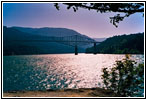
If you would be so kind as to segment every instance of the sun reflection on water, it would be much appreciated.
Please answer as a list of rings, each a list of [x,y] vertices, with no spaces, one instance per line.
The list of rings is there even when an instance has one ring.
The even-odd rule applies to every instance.
[[[99,54],[95,55],[91,54],[80,54],[76,56],[72,54],[56,54],[52,55],[42,55],[24,56],[4,57],[4,84],[5,82],[4,89],[5,91],[10,90],[42,90],[51,89],[72,88],[89,88],[96,87],[100,86],[101,81],[102,68],[105,67],[111,68],[115,62],[116,60],[120,60],[124,58],[126,56],[124,55],[117,55]],[[143,59],[144,55],[134,55],[133,54],[132,59],[134,59],[138,62],[144,62]]]

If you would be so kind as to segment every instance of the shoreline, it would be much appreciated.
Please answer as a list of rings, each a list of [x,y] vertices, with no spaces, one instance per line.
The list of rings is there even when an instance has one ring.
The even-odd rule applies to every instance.
[[[119,97],[118,95],[109,90],[107,90],[100,88],[81,88],[77,89],[69,89],[53,90],[44,90],[28,91],[11,91],[5,92],[3,93],[3,97]]]

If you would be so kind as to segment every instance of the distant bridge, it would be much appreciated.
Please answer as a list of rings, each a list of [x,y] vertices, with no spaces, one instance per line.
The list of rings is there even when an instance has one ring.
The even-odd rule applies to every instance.
[[[73,46],[75,47],[75,55],[78,55],[78,45],[83,45],[91,43],[95,44],[94,45],[94,52],[92,53],[96,54],[96,43],[100,43],[102,42],[98,42],[94,40],[87,37],[88,36],[80,35],[82,36],[77,35],[73,35],[73,36],[58,37],[54,37],[48,36],[49,37],[45,36],[39,36],[27,37],[26,35],[25,39],[18,39],[10,40],[8,41],[23,42],[58,42]]]

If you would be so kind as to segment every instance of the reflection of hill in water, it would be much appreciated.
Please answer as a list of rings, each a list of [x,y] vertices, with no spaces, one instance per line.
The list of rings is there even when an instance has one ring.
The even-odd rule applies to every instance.
[[[74,53],[74,47],[75,43],[74,42],[70,43],[64,42],[28,42],[10,41],[13,40],[32,40],[30,39],[41,40],[54,39],[54,38],[59,39],[57,38],[61,39],[61,37],[75,36],[76,35],[80,37],[81,37],[86,40],[87,39],[94,41],[94,40],[73,30],[69,29],[61,28],[30,28],[16,27],[12,27],[10,28],[4,27],[3,37],[4,41],[4,55],[9,55],[14,54],[18,55],[19,54],[45,54],[62,53]],[[82,43],[78,43],[78,52],[85,52],[85,48],[92,46],[90,45],[92,44]],[[71,39],[74,40],[75,40],[75,38]]]

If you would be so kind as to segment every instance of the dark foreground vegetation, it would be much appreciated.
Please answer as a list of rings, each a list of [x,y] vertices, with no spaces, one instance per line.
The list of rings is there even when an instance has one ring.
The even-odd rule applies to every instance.
[[[143,54],[144,52],[144,33],[137,33],[139,34],[124,35],[116,36],[108,38],[104,41],[98,45],[96,47],[96,53],[114,54]],[[93,53],[94,51],[94,47],[90,48],[89,47],[86,51],[86,53]]]
[[[102,77],[104,85],[104,88],[110,90],[115,92],[113,93],[115,93],[123,97],[140,97],[144,96],[144,64],[142,64],[136,65],[136,62],[130,59],[128,55],[126,55],[126,58],[121,61],[116,61],[116,62],[115,66],[108,70],[108,68],[103,68],[103,73]]]

